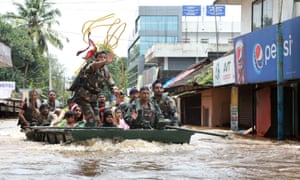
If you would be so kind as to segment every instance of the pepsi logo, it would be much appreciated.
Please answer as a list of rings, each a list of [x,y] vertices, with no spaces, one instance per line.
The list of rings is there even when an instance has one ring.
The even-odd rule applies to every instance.
[[[263,54],[263,50],[261,45],[259,44],[257,44],[254,46],[253,59],[254,66],[257,72],[258,72],[262,69],[264,65]]]

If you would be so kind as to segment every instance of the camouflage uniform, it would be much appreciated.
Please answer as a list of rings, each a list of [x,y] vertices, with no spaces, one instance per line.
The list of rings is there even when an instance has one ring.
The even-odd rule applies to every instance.
[[[165,119],[167,119],[171,120],[171,124],[174,125],[178,125],[178,117],[176,111],[176,104],[174,100],[169,96],[165,95],[162,95],[160,100],[158,101],[155,97],[155,96],[152,97],[152,101],[156,102],[158,104]]]
[[[81,107],[86,119],[86,127],[92,127],[96,126],[96,122],[99,121],[99,109],[97,103],[97,95],[102,92],[105,86],[114,87],[114,82],[110,75],[109,71],[105,65],[101,68],[95,69],[92,65],[94,62],[90,60],[81,70],[71,86],[70,90],[74,92],[73,99],[77,104]]]
[[[131,104],[127,112],[125,117],[125,121],[127,122],[131,129],[140,128],[148,129],[155,128],[159,128],[159,122],[164,120],[160,108],[159,110],[159,106],[154,102],[149,101],[148,106],[148,108],[144,108],[141,106],[140,99],[138,99],[131,103]],[[138,113],[138,116],[136,120],[133,120],[131,116],[131,112],[134,111],[135,109]]]

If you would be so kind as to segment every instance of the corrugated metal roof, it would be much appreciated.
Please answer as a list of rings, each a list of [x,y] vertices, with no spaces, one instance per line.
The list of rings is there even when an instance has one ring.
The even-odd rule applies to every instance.
[[[177,76],[175,77],[174,81],[167,86],[166,89],[173,89],[177,87],[184,86],[206,86],[211,87],[213,84],[212,68],[213,64],[211,60],[207,59],[203,61],[198,63],[184,71]]]

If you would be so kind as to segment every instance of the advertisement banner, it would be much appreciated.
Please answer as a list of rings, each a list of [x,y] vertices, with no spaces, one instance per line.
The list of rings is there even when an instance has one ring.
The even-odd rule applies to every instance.
[[[15,82],[13,81],[0,81],[0,99],[5,98],[10,98],[11,96],[12,91],[15,90]]]
[[[263,29],[238,37],[234,39],[234,53],[236,76],[236,83],[240,84],[273,81],[277,81],[277,29],[278,25],[273,25]],[[298,49],[300,46],[300,16],[289,20],[282,23],[283,45],[283,62],[284,80],[296,79],[300,78],[300,58],[300,52]]]
[[[214,86],[217,86],[231,84],[235,83],[235,79],[234,60],[234,56],[235,55],[231,54],[230,55],[222,57],[213,61],[213,82]]]

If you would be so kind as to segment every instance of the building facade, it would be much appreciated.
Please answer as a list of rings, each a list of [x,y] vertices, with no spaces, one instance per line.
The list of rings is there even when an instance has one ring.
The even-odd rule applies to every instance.
[[[163,82],[173,77],[183,70],[207,57],[214,59],[224,53],[232,49],[232,39],[240,34],[240,29],[239,22],[225,21],[226,16],[225,11],[225,6],[222,7],[224,13],[217,16],[212,16],[210,12],[211,6],[200,6],[140,6],[135,23],[135,33],[129,47],[128,52],[129,61],[128,70],[130,75],[129,80],[129,87],[139,87],[151,84],[155,79],[160,78]]]
[[[297,0],[254,0],[250,1],[234,0],[216,0],[215,4],[232,4],[241,5],[242,13],[242,17],[241,25],[242,35],[235,38],[234,43],[235,84],[231,86],[231,104],[234,104],[235,108],[231,107],[231,114],[236,115],[231,117],[231,124],[237,129],[241,123],[250,124],[255,128],[258,136],[276,137],[280,140],[284,138],[299,138],[300,132],[300,117],[299,113],[300,107],[299,89],[300,85],[299,56],[300,24],[300,2]]]

